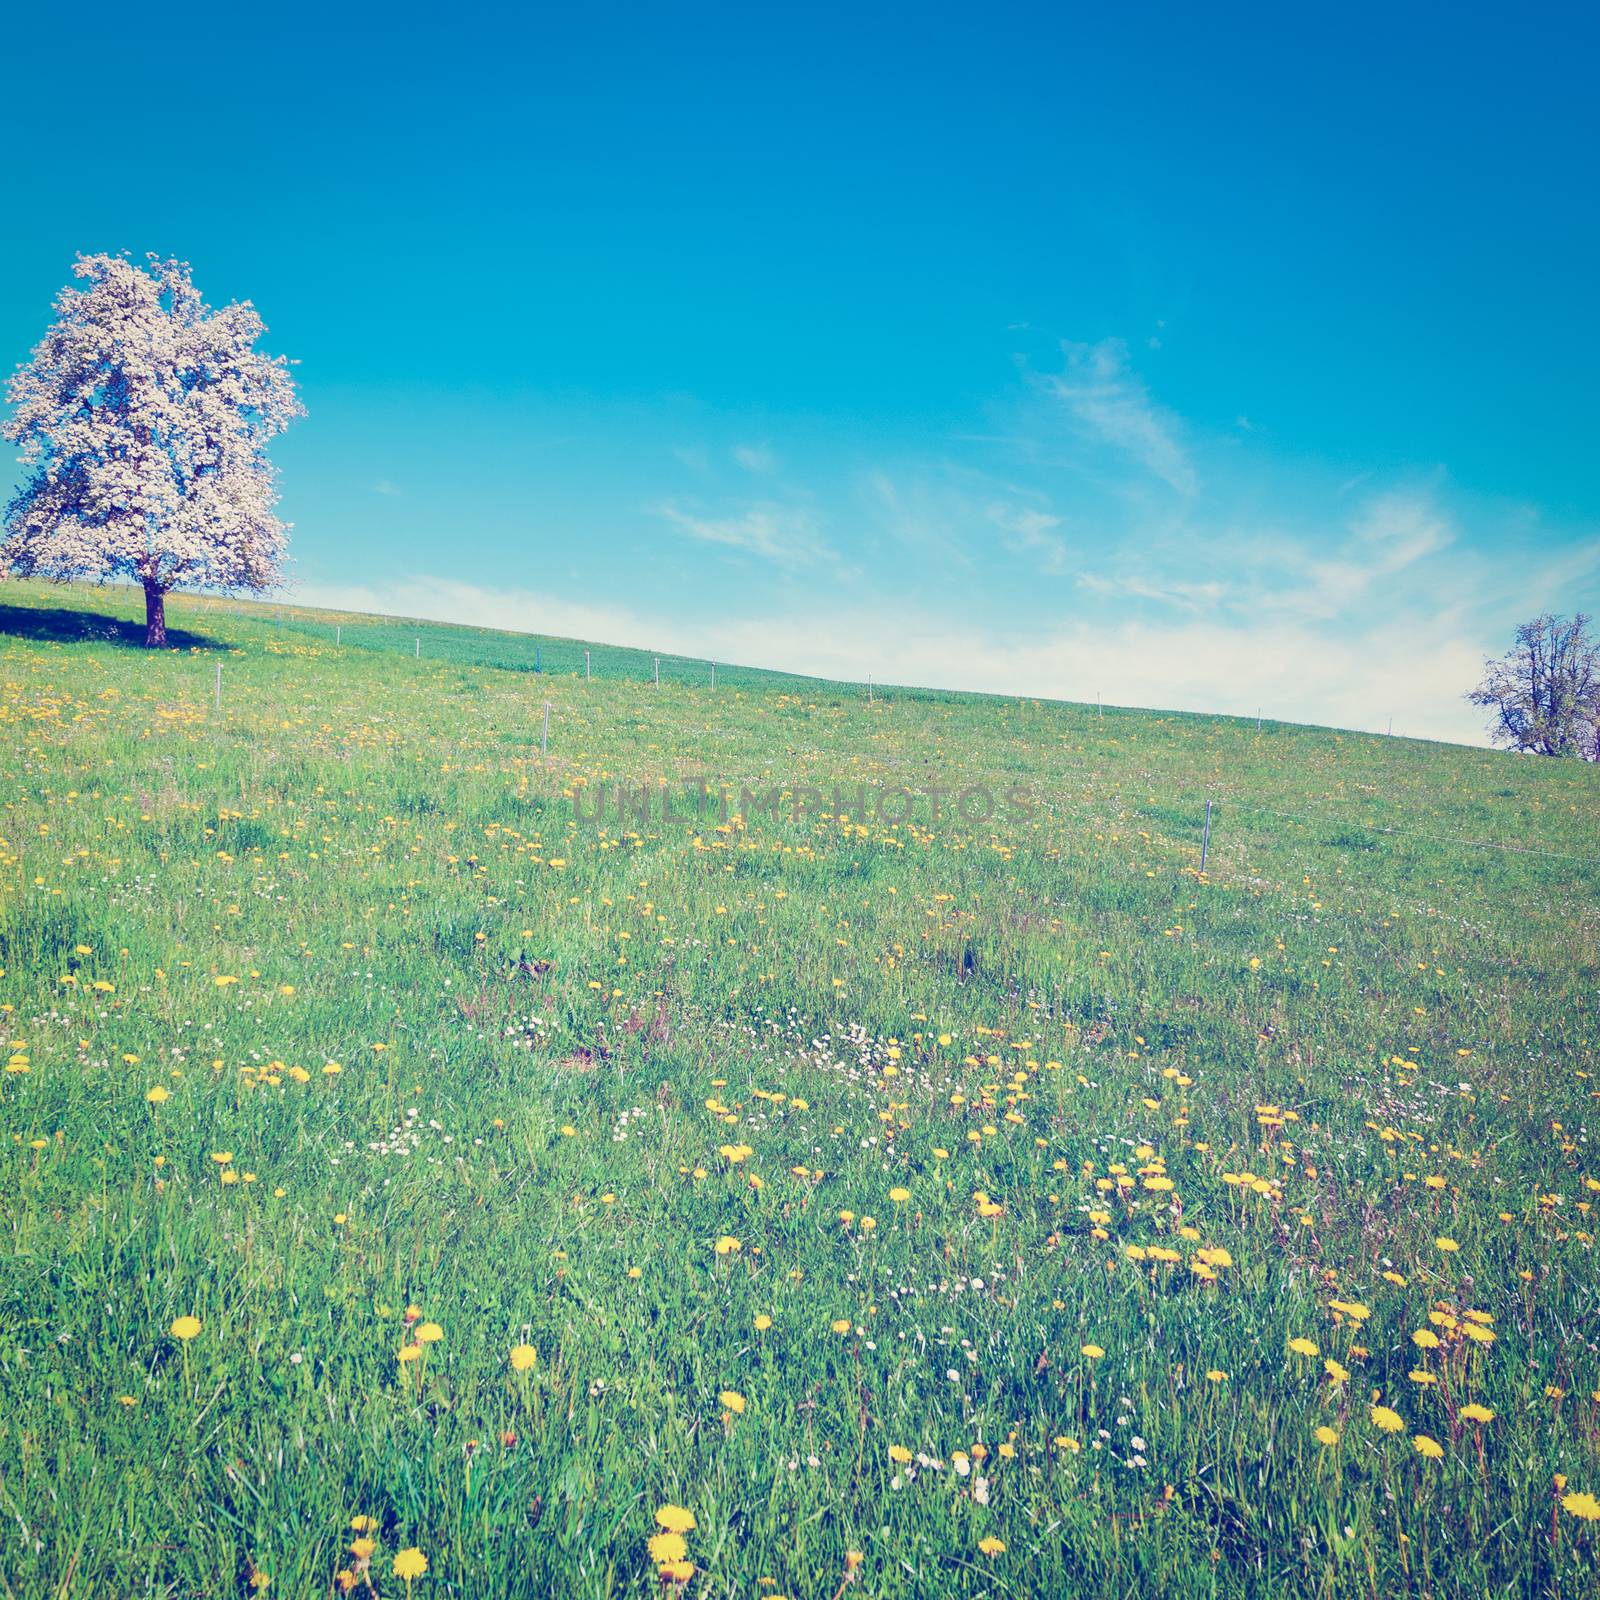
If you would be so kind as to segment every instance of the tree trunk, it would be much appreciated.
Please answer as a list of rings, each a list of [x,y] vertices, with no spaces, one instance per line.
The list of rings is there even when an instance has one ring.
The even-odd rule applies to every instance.
[[[156,585],[146,582],[145,587],[147,618],[146,648],[153,649],[165,648],[167,641],[164,605],[165,591]]]

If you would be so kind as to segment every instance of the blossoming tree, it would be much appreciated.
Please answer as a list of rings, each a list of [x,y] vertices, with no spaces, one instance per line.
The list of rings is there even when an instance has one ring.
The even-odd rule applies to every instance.
[[[0,570],[58,580],[130,578],[145,589],[148,647],[165,645],[165,595],[179,585],[259,592],[277,579],[288,530],[273,514],[277,488],[265,445],[302,412],[285,359],[269,357],[253,347],[266,328],[250,302],[212,309],[193,286],[189,264],[151,256],[146,270],[122,256],[80,256],[73,271],[88,287],[63,289],[55,302],[56,319],[7,388],[15,412],[0,428],[31,470],[7,507]]]

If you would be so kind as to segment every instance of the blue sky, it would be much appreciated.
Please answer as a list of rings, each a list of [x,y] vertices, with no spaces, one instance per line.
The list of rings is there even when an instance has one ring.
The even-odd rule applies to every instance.
[[[0,362],[24,358],[77,251],[152,250],[187,257],[209,299],[252,298],[297,368],[309,416],[276,446],[302,599],[571,633],[838,675],[1274,716],[1468,740],[1481,726],[1459,695],[1528,613],[1600,607],[1597,123],[1593,8],[1350,7],[1318,13],[1232,7],[617,7],[401,13],[278,9],[241,21],[170,5],[139,13],[92,4],[10,25],[1,113],[11,157],[0,278]]]

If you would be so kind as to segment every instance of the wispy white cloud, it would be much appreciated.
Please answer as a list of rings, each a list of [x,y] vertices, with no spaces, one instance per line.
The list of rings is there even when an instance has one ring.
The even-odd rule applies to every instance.
[[[1418,491],[1391,491],[1379,495],[1367,502],[1352,526],[1352,534],[1361,542],[1382,552],[1382,563],[1384,571],[1394,571],[1447,547],[1455,538],[1455,530],[1448,516],[1429,493]]]
[[[1132,574],[1110,577],[1091,571],[1081,571],[1076,580],[1084,588],[1097,595],[1109,598],[1135,598],[1194,612],[1214,610],[1229,594],[1228,586],[1219,580],[1195,581],[1179,578],[1160,579]]]
[[[891,538],[918,557],[951,566],[970,567],[973,561],[968,545],[972,520],[958,497],[952,495],[947,484],[919,476],[904,479],[880,469],[867,474],[866,489],[872,514]]]
[[[381,479],[372,484],[372,492],[381,496],[390,497],[401,497],[403,491],[391,481],[386,479]]]
[[[1558,610],[1573,609],[1573,595],[1586,590],[1593,593],[1600,574],[1600,537],[1583,540],[1564,550],[1550,550],[1542,539],[1527,554],[1525,562],[1526,608],[1530,614],[1554,608]]]
[[[698,541],[741,550],[784,565],[800,565],[824,560],[833,554],[819,531],[815,514],[802,507],[763,502],[743,506],[730,515],[709,515],[668,502],[656,508],[656,514],[666,519],[683,534]]]
[[[1105,542],[1077,575],[1081,588],[1109,600],[1138,600],[1191,612],[1229,611],[1247,617],[1291,617],[1309,621],[1370,620],[1376,609],[1389,614],[1402,605],[1413,589],[1424,588],[1435,612],[1453,596],[1467,598],[1480,576],[1464,572],[1450,555],[1458,534],[1453,519],[1429,488],[1406,488],[1372,494],[1326,524],[1291,528],[1224,517],[1220,522],[1192,514],[1162,533]]]
[[[1368,600],[1381,586],[1387,605],[1395,603],[1398,587],[1417,578],[1412,569],[1426,563],[1436,607],[1444,587],[1453,588],[1455,575],[1445,574],[1429,559],[1447,550],[1457,536],[1452,519],[1427,489],[1381,491],[1362,502],[1346,525],[1323,545],[1280,535],[1276,548],[1251,568],[1251,600],[1255,605],[1317,617],[1334,618]],[[1287,580],[1277,587],[1271,582],[1274,571],[1284,572]]]
[[[1071,555],[1067,542],[1055,531],[1063,525],[1062,518],[1032,506],[1020,506],[1005,502],[993,502],[985,509],[988,520],[1001,531],[1002,543],[1012,553],[1032,558],[1041,574],[1064,577],[1070,570]]]
[[[1192,496],[1199,487],[1197,473],[1182,439],[1182,425],[1177,417],[1154,402],[1143,381],[1129,364],[1126,346],[1120,339],[1108,339],[1092,344],[1063,341],[1064,370],[1040,379],[1046,391],[1056,399],[1073,429],[1088,443],[1105,446],[1137,463],[1143,470],[1183,496]]]
[[[711,472],[711,464],[709,452],[701,445],[679,445],[672,447],[671,453],[678,462],[696,474],[707,475]]]
[[[779,458],[768,443],[736,445],[732,451],[733,460],[744,470],[753,474],[766,474],[775,471],[779,464]]]
[[[977,470],[943,463],[937,471],[895,475],[881,468],[867,475],[865,482],[870,508],[889,535],[918,556],[941,565],[944,570],[992,567],[996,547],[1022,559],[1033,572],[1060,577],[1070,570],[1070,551],[1058,531],[1064,520],[1049,510],[1044,496]]]

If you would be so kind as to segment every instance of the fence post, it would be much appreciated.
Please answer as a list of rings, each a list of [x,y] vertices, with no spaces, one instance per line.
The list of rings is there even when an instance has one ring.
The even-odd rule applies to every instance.
[[[545,700],[543,710],[543,724],[541,740],[541,757],[547,755],[550,709],[550,702]]]
[[[220,712],[222,701],[221,697],[222,679],[222,666],[220,662],[216,663],[215,679],[215,708]]]
[[[1206,869],[1212,809],[1212,800],[1208,797],[1205,803],[1205,815],[1203,829],[1201,858],[1199,872],[1204,875]]]
[[[867,684],[869,704],[873,703],[873,686],[871,673],[867,674]]]
[[[420,660],[420,637],[415,638],[415,649],[414,653],[416,659]]]
[[[536,675],[542,671],[542,645],[536,642],[536,649],[534,669]]]
[[[587,648],[584,653],[585,657],[585,677],[587,681],[591,677],[590,662],[590,652]]]
[[[659,688],[660,680],[660,673],[659,669],[660,663],[659,656],[654,659],[654,680],[655,686]]]
[[[716,665],[713,661],[710,665],[710,686],[714,689],[716,681]]]
[[[342,645],[342,625],[336,625],[336,646]]]

